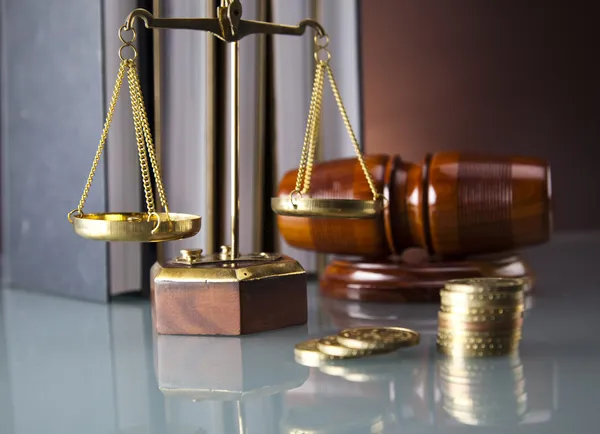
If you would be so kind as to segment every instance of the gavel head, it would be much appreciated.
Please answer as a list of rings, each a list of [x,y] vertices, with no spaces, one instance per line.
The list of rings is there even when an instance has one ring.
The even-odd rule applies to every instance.
[[[493,253],[544,243],[549,239],[552,228],[551,178],[549,165],[543,160],[525,157],[488,156],[455,152],[445,152],[427,156],[422,165],[407,162],[396,156],[373,155],[363,157],[378,189],[384,193],[388,203],[383,212],[373,219],[348,219],[277,216],[278,227],[286,242],[295,247],[318,252],[369,257],[380,257],[397,254],[410,247],[421,247],[433,255],[454,256]],[[343,159],[314,165],[309,195],[314,198],[331,198],[373,200],[372,194],[357,159]],[[280,183],[278,196],[288,196],[294,190],[297,170],[287,172]]]

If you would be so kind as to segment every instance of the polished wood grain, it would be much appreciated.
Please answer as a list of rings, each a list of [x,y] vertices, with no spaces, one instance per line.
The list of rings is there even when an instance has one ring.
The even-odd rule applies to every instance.
[[[440,290],[446,281],[451,279],[481,277],[520,277],[528,278],[533,286],[534,277],[529,267],[517,254],[499,254],[484,258],[474,258],[462,260],[445,260],[433,258],[424,253],[409,259],[397,257],[375,261],[346,260],[340,259],[332,261],[326,268],[320,281],[320,287],[323,294],[330,297],[344,300],[411,303],[440,301]]]
[[[289,244],[302,249],[328,253],[353,254],[360,253],[371,256],[385,255],[390,253],[389,246],[386,238],[385,225],[382,218],[368,220],[300,217],[276,216],[279,230]],[[310,196],[321,198],[338,198],[372,200],[372,195],[357,160],[342,160],[344,161],[324,162],[314,168],[311,183]],[[376,181],[377,190],[382,190],[386,168],[389,159],[386,155],[367,159],[367,167]],[[286,173],[280,184],[279,195],[288,197],[295,187],[297,170]]]
[[[431,235],[431,251],[440,255],[475,254],[503,251],[547,242],[551,233],[551,195],[549,167],[541,160],[530,158],[497,156],[493,158],[482,155],[448,152],[432,155],[429,167],[429,231]]]
[[[408,247],[421,247],[436,255],[453,256],[499,252],[543,243],[549,240],[552,229],[552,202],[549,165],[541,159],[521,157],[491,156],[454,152],[446,152],[429,155],[421,165],[407,162],[396,156],[373,155],[364,158],[379,191],[383,191],[389,202],[385,211],[375,218],[368,220],[277,216],[278,227],[286,242],[295,247],[320,252],[376,258],[384,258],[391,254],[398,254]],[[356,158],[328,162],[315,165],[309,195],[315,198],[373,199]],[[292,170],[283,177],[279,187],[279,196],[287,196],[294,188],[297,172]]]
[[[217,280],[211,281],[190,278],[183,273],[176,279],[160,279],[161,274],[165,269],[187,267],[171,262],[164,264],[156,263],[151,269],[151,299],[154,325],[158,334],[175,335],[242,335],[277,329],[290,326],[305,324],[307,320],[306,274],[277,275],[238,281]],[[273,269],[280,263],[296,261],[288,257],[283,256],[269,263]],[[243,268],[248,269],[252,274],[252,265],[244,264]],[[254,267],[264,266],[258,263]],[[236,263],[233,268],[240,267]]]

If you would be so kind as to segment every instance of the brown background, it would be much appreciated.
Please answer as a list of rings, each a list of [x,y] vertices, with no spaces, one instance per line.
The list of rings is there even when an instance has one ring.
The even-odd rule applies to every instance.
[[[416,2],[395,0],[359,1],[361,21],[364,129],[365,149],[367,153],[395,153],[410,161],[421,162],[426,152],[458,150],[538,156],[546,159],[551,163],[555,206],[555,229],[600,229],[600,165],[598,145],[600,134],[600,72],[596,58],[600,55],[599,7],[590,3],[557,2],[517,1],[488,2],[457,0],[442,2]]]

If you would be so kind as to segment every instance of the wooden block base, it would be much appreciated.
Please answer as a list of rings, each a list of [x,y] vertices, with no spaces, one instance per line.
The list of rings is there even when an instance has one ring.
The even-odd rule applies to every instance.
[[[420,252],[414,251],[400,258],[391,258],[378,261],[334,260],[327,266],[320,281],[321,292],[326,296],[344,300],[387,302],[439,302],[439,292],[446,281],[452,279],[476,277],[509,277],[528,278],[533,286],[533,275],[528,265],[517,254],[511,253],[485,257],[448,260],[432,258]]]
[[[307,320],[307,304],[306,273],[298,262],[284,255],[279,255],[267,260],[218,260],[190,265],[173,260],[165,264],[156,263],[151,270],[151,298],[154,323],[157,333],[169,335],[243,335],[305,324]]]

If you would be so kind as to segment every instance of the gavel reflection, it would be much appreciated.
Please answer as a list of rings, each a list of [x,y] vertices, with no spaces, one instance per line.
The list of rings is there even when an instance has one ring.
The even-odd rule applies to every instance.
[[[409,163],[398,156],[377,155],[365,156],[365,161],[379,191],[383,191],[388,201],[386,209],[374,219],[348,219],[277,216],[278,227],[286,243],[298,248],[324,253],[370,257],[384,257],[397,254],[410,247],[419,247],[427,250],[429,254],[450,257],[499,252],[548,242],[552,228],[551,195],[551,178],[549,164],[537,158],[510,156],[489,156],[456,152],[441,152],[427,156],[422,164]],[[351,158],[315,164],[312,176],[310,196],[314,198],[373,199],[357,159]],[[287,172],[280,184],[278,196],[288,196],[295,186],[297,170]]]

